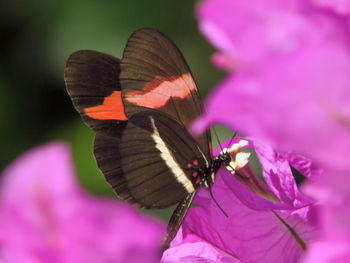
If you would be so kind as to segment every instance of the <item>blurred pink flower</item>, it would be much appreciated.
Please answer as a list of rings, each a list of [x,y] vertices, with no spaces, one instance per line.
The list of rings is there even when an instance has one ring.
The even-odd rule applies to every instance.
[[[317,181],[306,184],[304,189],[309,195],[318,200],[317,221],[321,230],[321,237],[311,245],[303,262],[308,263],[341,263],[350,262],[350,211],[349,207],[350,201],[350,193],[349,189],[350,181],[349,173],[337,172],[330,176],[322,176]]]
[[[263,176],[270,192],[261,185],[255,189],[251,183],[258,179],[254,173],[249,168],[249,164],[239,170],[240,175],[247,176],[245,180],[240,180],[238,176],[234,177],[225,169],[221,169],[212,188],[213,194],[221,206],[230,217],[226,218],[213,201],[206,189],[200,189],[193,203],[199,206],[191,209],[182,225],[182,229],[172,243],[170,248],[163,253],[162,263],[173,262],[267,262],[296,262],[302,255],[308,244],[316,238],[317,232],[314,224],[310,221],[312,202],[300,193],[293,178],[289,161],[276,151],[256,140],[248,139],[248,144],[245,148],[254,148],[263,168]],[[305,170],[314,171],[309,173],[310,178],[315,175],[319,176],[319,172],[311,163],[304,159],[303,166]],[[265,199],[272,192],[274,197],[272,201]],[[236,143],[242,139],[236,137],[233,143]],[[262,190],[258,193],[252,192],[258,188]],[[298,156],[300,164],[303,157]],[[295,160],[291,154],[289,154],[290,159]],[[228,147],[226,142],[222,147]]]
[[[348,0],[311,0],[314,4],[319,6],[320,7],[324,7],[325,9],[329,9],[340,15],[348,16],[349,18],[350,14],[350,1]]]
[[[212,59],[218,66],[230,72],[230,76],[215,89],[207,101],[205,114],[197,120],[193,126],[193,131],[198,134],[214,123],[220,123],[246,135],[252,135],[263,139],[277,149],[287,152],[294,152],[306,156],[324,167],[350,170],[350,163],[347,158],[350,154],[350,94],[349,90],[350,76],[350,34],[348,18],[338,12],[331,12],[325,5],[346,11],[349,1],[338,2],[315,0],[250,0],[245,1],[231,0],[205,0],[200,2],[197,10],[200,30],[219,51]]]
[[[157,222],[143,217],[136,211],[127,205],[114,200],[94,197],[83,191],[76,180],[69,147],[63,143],[52,143],[33,150],[23,155],[5,170],[1,177],[0,196],[0,262],[69,262],[159,262],[160,249],[164,228]]]

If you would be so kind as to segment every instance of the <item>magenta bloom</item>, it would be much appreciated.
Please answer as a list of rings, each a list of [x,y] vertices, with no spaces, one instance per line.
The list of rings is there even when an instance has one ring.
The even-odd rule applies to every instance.
[[[331,176],[323,176],[316,181],[306,185],[306,189],[307,193],[318,201],[318,215],[317,219],[321,230],[321,235],[319,239],[311,245],[303,262],[308,263],[327,263],[350,262],[350,211],[349,207],[350,201],[350,193],[349,189],[350,181],[349,173],[336,172]]]
[[[197,10],[200,29],[213,45],[217,48],[218,52],[213,58],[215,64],[228,71],[230,75],[213,91],[206,104],[206,113],[193,125],[193,132],[200,133],[214,123],[221,123],[246,135],[253,135],[265,140],[279,150],[301,154],[326,167],[335,167],[339,169],[350,169],[350,134],[349,130],[350,118],[350,25],[348,15],[349,1],[303,0],[205,0],[200,2]]]
[[[339,15],[348,16],[349,18],[350,14],[350,4],[349,0],[312,0],[312,2],[320,7],[330,10],[334,12]]]
[[[153,220],[144,218],[136,211],[130,207],[115,200],[98,198],[89,195],[81,189],[75,177],[73,164],[69,147],[63,143],[52,143],[33,150],[23,155],[5,170],[1,177],[0,200],[0,262],[52,262],[56,263],[79,262],[158,262],[163,233],[163,226]]]
[[[235,177],[225,169],[221,169],[217,176],[215,183],[212,189],[214,196],[230,218],[225,217],[212,200],[207,190],[201,189],[195,198],[194,203],[199,206],[190,210],[182,226],[182,230],[177,236],[163,256],[161,263],[174,262],[295,262],[300,259],[309,243],[314,240],[317,233],[314,223],[310,221],[312,202],[300,193],[295,183],[289,164],[299,164],[299,168],[309,172],[308,177],[318,176],[319,171],[306,159],[300,156],[284,155],[273,150],[268,146],[258,141],[249,139],[246,147],[254,147],[263,168],[263,176],[267,185],[256,183],[257,179],[261,182],[250,168],[249,164],[236,170],[246,179],[241,179],[239,175]],[[241,138],[236,138],[233,143],[240,142]]]

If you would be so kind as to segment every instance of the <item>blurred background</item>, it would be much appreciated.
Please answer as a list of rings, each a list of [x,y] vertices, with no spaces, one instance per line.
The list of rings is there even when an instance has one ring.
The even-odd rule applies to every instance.
[[[196,1],[189,0],[167,1],[162,0],[140,1],[91,1],[75,0],[45,1],[41,0],[25,1],[13,0],[0,2],[0,90],[0,114],[1,120],[0,139],[0,169],[2,170],[17,156],[32,147],[54,140],[63,140],[69,142],[72,148],[78,176],[84,187],[94,194],[112,196],[113,194],[96,165],[92,152],[93,132],[85,126],[74,109],[65,89],[63,74],[66,60],[72,52],[82,49],[91,49],[107,53],[120,58],[127,39],[133,31],[142,27],[150,27],[158,29],[170,37],[179,47],[191,68],[203,99],[224,75],[210,63],[210,57],[214,50],[198,30],[195,9]],[[171,209],[153,212],[165,219],[169,217]],[[219,137],[224,137],[223,131],[219,130]]]

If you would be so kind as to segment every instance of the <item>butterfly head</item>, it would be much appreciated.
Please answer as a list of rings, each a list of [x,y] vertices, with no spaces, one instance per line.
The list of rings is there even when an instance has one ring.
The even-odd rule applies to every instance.
[[[221,167],[224,166],[233,174],[235,173],[236,169],[243,167],[249,162],[250,153],[242,152],[241,149],[246,146],[247,146],[248,142],[246,140],[242,140],[237,143],[233,144],[227,148],[223,148],[219,154],[213,159],[208,168],[200,173],[201,177],[201,184],[207,188],[211,188],[215,180],[216,174]]]
[[[214,158],[208,167],[200,172],[201,178],[201,183],[204,187],[209,188],[212,186],[215,180],[216,174],[223,164],[224,166],[229,165],[232,160],[232,156],[227,152],[224,153],[219,155]]]

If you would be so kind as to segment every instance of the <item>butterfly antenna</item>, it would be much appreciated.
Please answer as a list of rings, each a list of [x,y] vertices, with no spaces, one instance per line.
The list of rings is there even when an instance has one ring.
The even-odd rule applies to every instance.
[[[228,215],[218,203],[214,197],[212,193],[211,187],[210,186],[209,191],[211,197],[214,201],[217,206],[228,219],[229,216]]]
[[[223,149],[220,141],[216,131],[215,127],[213,127],[214,134],[218,143],[220,147],[221,151],[223,151]]]
[[[228,145],[228,147],[230,147],[233,140],[236,136],[238,134],[235,132],[234,131],[230,141]]]

